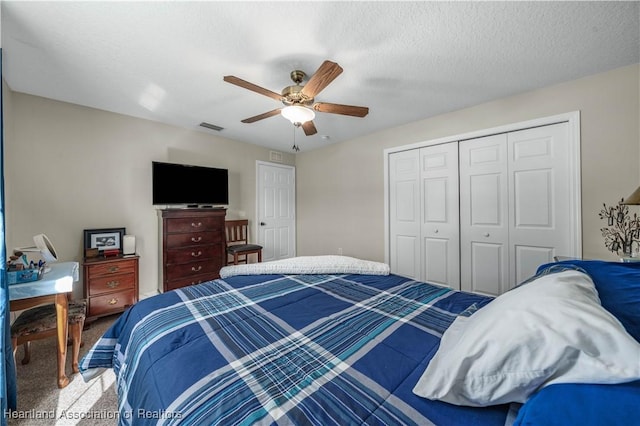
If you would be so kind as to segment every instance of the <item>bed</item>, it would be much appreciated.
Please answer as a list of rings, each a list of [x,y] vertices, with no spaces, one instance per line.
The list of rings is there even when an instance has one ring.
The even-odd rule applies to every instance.
[[[401,425],[611,424],[640,417],[640,264],[572,262],[542,266],[536,278],[496,299],[415,281],[389,273],[388,265],[344,257],[316,256],[267,263],[224,267],[220,279],[144,299],[125,312],[106,332],[81,361],[80,371],[87,382],[109,367],[116,372],[120,424],[228,425],[233,424]],[[595,399],[588,414],[576,406]]]

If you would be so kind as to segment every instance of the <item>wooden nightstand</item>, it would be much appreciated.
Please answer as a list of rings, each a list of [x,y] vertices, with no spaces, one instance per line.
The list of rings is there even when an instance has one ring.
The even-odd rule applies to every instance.
[[[100,317],[122,312],[127,308],[138,301],[138,256],[133,256],[106,258],[85,259],[83,264],[84,272],[84,289],[87,300],[87,323]]]

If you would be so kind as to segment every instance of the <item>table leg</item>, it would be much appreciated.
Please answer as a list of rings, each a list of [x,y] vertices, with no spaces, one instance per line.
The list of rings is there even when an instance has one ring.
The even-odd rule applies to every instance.
[[[57,351],[58,373],[58,388],[64,388],[70,383],[65,373],[68,332],[68,308],[67,295],[63,293],[60,293],[55,295],[55,301],[57,320]]]

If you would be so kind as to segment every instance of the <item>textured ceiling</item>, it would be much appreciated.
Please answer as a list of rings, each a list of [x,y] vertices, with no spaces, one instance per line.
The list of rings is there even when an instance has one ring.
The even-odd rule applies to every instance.
[[[345,71],[315,98],[320,101],[370,107],[369,115],[363,119],[318,112],[314,121],[319,133],[308,138],[298,129],[297,142],[303,151],[347,140],[384,129],[498,98],[640,62],[640,2],[152,2],[2,2],[2,37],[4,78],[12,90],[171,124],[285,151],[291,150],[295,128],[280,115],[251,124],[240,123],[243,119],[280,107],[277,101],[222,81],[224,75],[233,75],[278,93],[292,83],[288,73],[297,68],[311,75],[326,58],[340,64]],[[204,129],[197,125],[205,121],[225,128],[220,132]]]

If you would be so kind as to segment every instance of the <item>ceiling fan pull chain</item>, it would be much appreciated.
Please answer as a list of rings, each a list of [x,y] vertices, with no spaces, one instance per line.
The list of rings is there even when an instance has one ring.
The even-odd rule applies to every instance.
[[[300,150],[296,143],[296,128],[300,126],[300,124],[298,123],[294,123],[293,130],[293,139],[294,141],[292,149],[297,152],[301,151]]]

